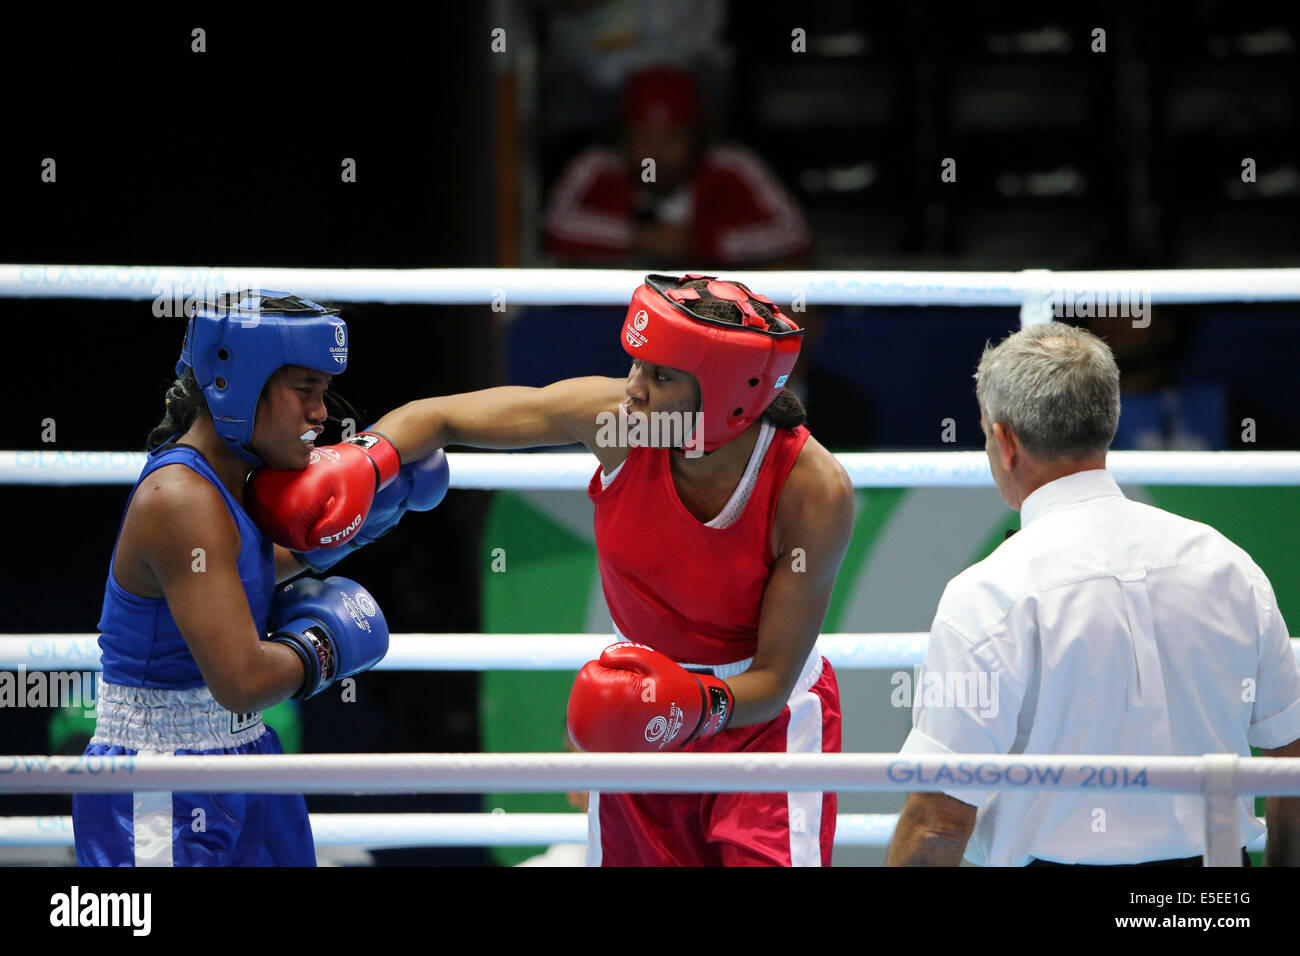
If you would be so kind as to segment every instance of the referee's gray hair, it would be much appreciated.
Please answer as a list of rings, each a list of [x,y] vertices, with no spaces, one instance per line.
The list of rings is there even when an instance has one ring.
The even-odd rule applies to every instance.
[[[1056,321],[1023,328],[995,346],[987,343],[974,377],[977,399],[989,427],[998,422],[1010,427],[1031,456],[1052,460],[1084,458],[1106,453],[1117,429],[1120,407],[1119,371],[1108,344],[1087,330]]]

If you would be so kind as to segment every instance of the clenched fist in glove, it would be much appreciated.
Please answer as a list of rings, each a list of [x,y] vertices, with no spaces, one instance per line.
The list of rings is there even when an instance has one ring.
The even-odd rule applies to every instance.
[[[318,573],[327,571],[355,551],[393,530],[407,511],[429,511],[444,499],[449,483],[449,471],[444,451],[439,449],[422,459],[404,464],[397,477],[375,495],[369,512],[359,529],[350,536],[342,546],[323,547],[307,552],[294,552],[299,559]]]
[[[389,645],[389,633],[386,621],[373,596],[354,580],[336,576],[321,580],[307,577],[279,587],[272,601],[269,623],[270,633],[266,640],[285,644],[297,653],[304,666],[304,681],[293,698],[309,698],[342,679],[370,669],[386,655]]]
[[[246,485],[245,508],[263,532],[276,543],[300,552],[342,545],[363,525],[376,493],[398,475],[401,465],[397,449],[386,437],[374,432],[363,432],[342,443],[314,450],[311,463],[302,470],[264,468],[254,473]]]
[[[726,728],[734,706],[734,696],[725,682],[711,675],[690,673],[663,654],[643,645],[624,641],[605,648],[598,661],[588,662],[579,673],[569,698],[567,720],[570,736],[579,750],[651,752],[680,748],[692,740],[713,736]]]

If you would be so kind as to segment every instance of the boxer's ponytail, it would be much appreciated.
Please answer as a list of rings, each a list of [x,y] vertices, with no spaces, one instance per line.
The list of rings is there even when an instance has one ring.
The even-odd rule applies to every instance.
[[[807,410],[796,392],[785,386],[764,412],[762,417],[770,421],[774,426],[789,429],[795,428],[807,423]]]
[[[188,431],[199,414],[209,412],[192,367],[186,367],[183,372],[166,391],[164,416],[162,420],[149,434],[145,444],[146,450],[150,450],[174,435]]]

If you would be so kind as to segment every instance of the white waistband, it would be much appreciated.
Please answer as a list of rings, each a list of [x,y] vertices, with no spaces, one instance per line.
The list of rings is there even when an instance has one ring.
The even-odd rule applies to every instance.
[[[169,753],[179,750],[213,750],[234,748],[257,740],[265,731],[261,713],[235,714],[218,705],[207,687],[177,690],[120,685],[104,682],[97,700],[97,722],[92,744]]]
[[[753,657],[729,664],[717,665],[705,665],[689,663],[680,663],[680,666],[689,671],[705,671],[720,679],[724,679],[736,676],[746,671],[753,661]]]

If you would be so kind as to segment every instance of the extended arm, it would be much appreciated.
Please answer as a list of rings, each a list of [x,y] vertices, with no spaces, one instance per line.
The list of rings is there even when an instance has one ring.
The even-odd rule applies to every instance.
[[[582,442],[610,471],[626,455],[626,449],[598,447],[601,411],[617,415],[619,405],[626,399],[625,384],[621,379],[592,376],[563,380],[541,388],[510,386],[416,400],[387,413],[373,428],[389,437],[398,448],[403,460],[415,460],[453,443],[483,448],[510,449]]]

